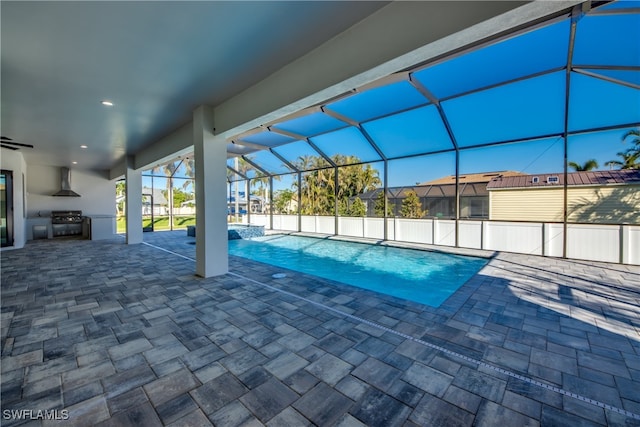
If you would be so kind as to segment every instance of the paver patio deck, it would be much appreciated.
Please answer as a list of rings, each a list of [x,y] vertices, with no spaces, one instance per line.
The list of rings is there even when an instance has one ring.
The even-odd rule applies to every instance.
[[[500,253],[438,309],[290,271],[280,280],[271,277],[282,269],[231,256],[229,275],[206,279],[194,277],[194,240],[183,231],[145,233],[145,244],[127,246],[121,238],[111,241],[49,240],[29,242],[24,249],[2,252],[2,360],[2,425],[153,426],[253,425],[432,426],[640,425],[640,267]],[[53,408],[61,420],[18,420],[17,415],[36,417]]]

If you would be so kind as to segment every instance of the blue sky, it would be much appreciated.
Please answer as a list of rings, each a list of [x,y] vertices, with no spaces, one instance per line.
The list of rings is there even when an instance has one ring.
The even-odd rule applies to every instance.
[[[562,135],[565,124],[565,102],[567,90],[566,67],[571,23],[568,19],[435,65],[415,73],[414,78],[441,101],[441,109],[460,148],[523,138],[526,142],[483,148],[462,149],[460,156],[460,173],[514,170],[531,174],[563,171],[564,143],[562,136],[534,139],[541,135]],[[570,73],[568,129],[570,133],[586,130],[640,122],[640,22],[640,14],[628,15],[585,16],[578,22],[573,59],[574,72]],[[409,156],[425,152],[451,149],[453,145],[438,109],[406,80],[360,93],[327,105],[328,109],[363,123],[363,128],[387,157]],[[568,160],[580,163],[596,158],[600,169],[608,169],[605,162],[619,158],[615,155],[631,146],[621,138],[631,127],[600,132],[573,134],[568,137]],[[455,170],[455,156],[453,152],[389,161],[389,186],[411,185],[453,174]],[[340,153],[358,156],[365,162],[381,159],[355,128],[337,130],[309,140],[329,155]],[[345,124],[318,114],[278,125],[284,129],[304,134],[334,129]],[[305,142],[274,148],[287,159],[314,152]],[[633,66],[633,70],[601,68],[608,66]],[[411,110],[373,120],[380,115],[407,109]],[[382,163],[373,163],[375,167],[382,173]],[[512,81],[506,85],[492,86],[505,81]]]
[[[507,170],[512,170],[530,174],[555,173],[563,171],[564,143],[562,137],[553,137],[525,142],[480,148],[469,148],[460,151],[460,173],[463,174]],[[425,182],[455,173],[455,152],[442,153],[398,159],[389,161],[389,186],[413,185],[418,182]],[[618,159],[616,153],[631,147],[630,142],[623,143],[621,137],[626,133],[627,128],[608,131],[573,135],[568,138],[569,161],[583,164],[590,159],[596,159],[601,170],[609,169],[604,162]],[[284,177],[279,181],[274,182],[275,189],[288,188],[293,178]],[[379,176],[383,176],[383,162],[375,162],[370,164],[379,171]]]

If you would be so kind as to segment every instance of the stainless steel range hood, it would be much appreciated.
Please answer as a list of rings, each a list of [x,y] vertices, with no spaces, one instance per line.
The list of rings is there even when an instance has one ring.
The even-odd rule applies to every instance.
[[[62,167],[60,171],[61,181],[61,187],[60,191],[56,192],[51,196],[66,197],[80,197],[80,195],[75,192],[71,189],[71,173],[69,168]]]

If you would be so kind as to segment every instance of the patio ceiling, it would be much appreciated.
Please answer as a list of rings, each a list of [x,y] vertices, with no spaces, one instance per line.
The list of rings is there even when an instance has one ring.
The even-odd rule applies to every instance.
[[[335,166],[335,155],[351,156],[341,162],[364,163],[549,138],[563,138],[567,136],[612,129],[627,129],[640,125],[640,2],[622,1],[610,3],[593,3],[593,9],[586,9],[586,4],[570,9],[562,16],[487,42],[393,75],[343,96],[307,109],[280,121],[268,124],[232,138],[227,145],[229,181]],[[235,168],[233,157],[242,157],[246,166],[242,172]],[[301,165],[305,157],[313,156],[316,160],[312,165]]]
[[[0,6],[2,136],[34,147],[17,146],[28,164],[64,166],[90,170],[112,170],[122,163],[125,156],[137,156],[142,150],[154,150],[157,141],[192,120],[193,109],[200,104],[218,106],[352,27],[386,6],[389,2],[379,1],[14,1],[1,1]],[[102,100],[113,101],[111,108],[100,104]]]

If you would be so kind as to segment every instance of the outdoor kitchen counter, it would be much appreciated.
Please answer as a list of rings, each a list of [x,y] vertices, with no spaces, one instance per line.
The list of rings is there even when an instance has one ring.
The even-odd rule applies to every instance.
[[[90,222],[90,240],[96,240],[111,239],[116,237],[116,217],[111,215],[86,215]]]
[[[88,237],[92,240],[96,240],[111,239],[116,237],[116,217],[112,215],[86,215],[85,220],[86,226],[90,227],[90,234],[82,232],[86,239]],[[29,216],[27,219],[27,240],[31,240],[41,238],[53,238],[52,225],[51,218],[43,216]],[[43,227],[46,232],[46,237],[39,235],[34,235],[34,229],[37,234]]]
[[[52,235],[51,219],[50,217],[38,216],[28,216],[26,221],[27,227],[27,240],[32,240],[35,238],[52,238],[53,234]],[[46,237],[40,236],[34,236],[34,226],[36,226],[36,234],[42,230],[46,230]]]

